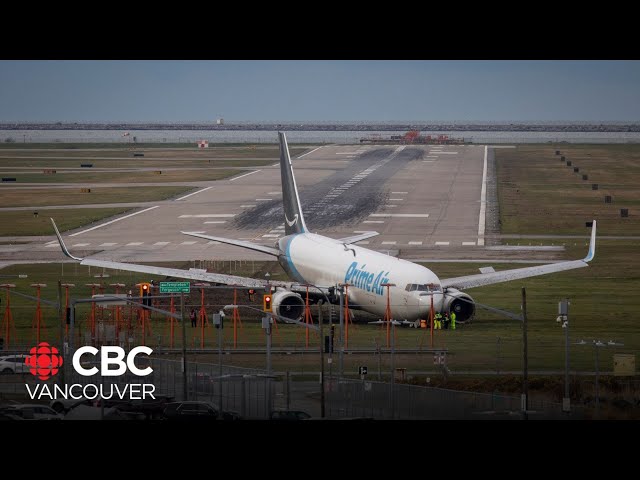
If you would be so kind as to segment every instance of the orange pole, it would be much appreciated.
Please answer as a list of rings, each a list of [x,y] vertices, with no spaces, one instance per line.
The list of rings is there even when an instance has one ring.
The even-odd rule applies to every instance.
[[[204,288],[201,288],[201,308],[200,312],[201,322],[201,348],[204,348],[204,336],[205,332],[204,317]]]
[[[309,288],[307,285],[306,290],[305,315],[305,323],[307,326],[305,329],[305,347],[309,349],[309,327],[308,329],[310,311],[309,302]]]
[[[233,331],[234,345],[234,349],[237,348],[237,294],[237,290],[234,286],[234,297],[233,304],[236,305],[236,308],[233,309]]]
[[[433,344],[434,318],[434,314],[433,297],[433,293],[431,296],[430,321],[431,329],[430,335],[431,333],[431,348],[433,348]]]
[[[349,320],[350,322],[348,303],[348,285],[345,285],[345,313],[344,311],[345,320],[344,324],[345,330],[345,349],[348,349],[349,333]]]
[[[12,327],[13,320],[10,305],[10,288],[15,288],[15,284],[4,284],[0,286],[7,288],[6,289],[6,304],[4,317],[5,333],[5,343],[7,350],[10,346],[10,341],[11,329],[16,327]]]
[[[387,286],[387,304],[385,314],[385,319],[387,323],[387,329],[386,336],[387,344],[387,348],[390,348],[390,328],[391,322],[390,301],[390,286]]]
[[[174,344],[174,318],[172,315],[170,318],[170,348],[173,348]],[[170,300],[170,311],[172,314],[175,313],[174,299],[174,295],[172,293]]]

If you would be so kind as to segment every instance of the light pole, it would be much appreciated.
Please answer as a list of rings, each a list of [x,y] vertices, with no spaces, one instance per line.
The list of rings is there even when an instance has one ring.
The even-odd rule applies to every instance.
[[[611,346],[624,346],[624,344],[615,342],[610,340],[606,343],[600,340],[592,340],[591,344],[595,350],[595,386],[596,408],[596,419],[600,418],[599,417],[599,348]],[[585,340],[581,340],[575,344],[578,345],[589,345],[589,342],[583,341]]]
[[[556,322],[561,323],[565,333],[565,378],[564,395],[562,407],[562,411],[569,413],[570,411],[569,373],[569,328],[568,309],[570,302],[566,299],[559,302],[558,307],[558,317],[556,318]]]

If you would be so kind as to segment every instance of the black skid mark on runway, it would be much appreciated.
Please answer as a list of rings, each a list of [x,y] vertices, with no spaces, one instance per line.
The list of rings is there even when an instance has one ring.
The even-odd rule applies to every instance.
[[[386,148],[370,151],[353,160],[344,168],[315,185],[310,185],[299,191],[302,209],[307,227],[313,231],[358,223],[371,214],[381,209],[390,196],[383,186],[386,181],[398,171],[403,169],[408,162],[422,158],[424,151],[420,149],[407,148],[397,154],[388,162],[381,166],[354,185],[345,190],[332,200],[326,198],[330,192],[346,183],[356,175],[372,166],[381,162],[393,155],[395,150]],[[234,228],[245,229],[273,228],[284,223],[283,202],[279,199],[263,203],[236,216],[232,223]]]

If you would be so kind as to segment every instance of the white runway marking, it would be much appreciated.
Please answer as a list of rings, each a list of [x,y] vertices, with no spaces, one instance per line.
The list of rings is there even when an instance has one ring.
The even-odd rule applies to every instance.
[[[205,221],[204,224],[222,224],[226,223],[226,221]]]
[[[100,246],[113,246],[118,244],[114,242],[113,242],[106,242],[99,245]]]
[[[236,180],[244,177],[258,172],[262,170],[256,170],[239,176],[231,179],[228,181],[234,181]]]
[[[143,244],[145,242],[129,242],[131,243],[127,243],[126,246],[138,246]]]
[[[476,242],[462,242],[462,245],[465,246],[475,246],[476,244]]]
[[[89,243],[76,243],[78,244],[73,244],[72,247],[74,247],[87,246],[91,244]]]
[[[422,160],[422,163],[434,163],[434,160]]]
[[[123,220],[142,213],[146,212],[159,207],[160,206],[154,206],[148,208],[113,220],[107,222],[76,233],[69,235],[71,237],[75,236],[97,229],[116,222]]]
[[[257,201],[270,201],[274,199],[269,198],[258,198],[254,200]]]
[[[399,206],[394,204],[389,204],[384,206],[386,207],[384,208],[394,208]]]
[[[277,238],[281,236],[281,234],[266,234],[261,236],[264,238]]]
[[[249,208],[256,207],[256,205],[254,204],[248,204],[246,205],[240,205],[241,208]]]
[[[53,243],[49,244],[46,244],[45,247],[54,247],[58,246],[58,243]]]
[[[312,150],[297,157],[297,159],[301,158],[318,150],[324,146],[320,146]]]
[[[282,234],[282,230],[276,229],[272,230],[270,230],[269,233],[274,234],[272,233]]]
[[[436,241],[435,244],[437,246],[447,246],[451,243],[447,241]]]
[[[394,241],[384,241],[380,243],[383,245],[394,245],[398,242]]]
[[[421,245],[424,243],[421,241],[409,241],[408,244],[411,245]]]
[[[203,192],[212,188],[214,187],[212,186],[210,186],[191,193],[176,199],[173,201],[179,201],[189,197]]]
[[[164,246],[169,244],[171,242],[163,241],[158,241],[160,242],[156,242],[152,245],[157,246]]]
[[[395,194],[401,194],[399,195],[404,194],[408,194],[408,192],[394,192],[396,191],[390,193]]]
[[[368,216],[373,217],[388,217],[409,218],[428,218],[430,214],[394,214],[378,213],[376,214],[371,214]]]
[[[380,221],[366,220],[368,221],[363,221],[363,223],[373,223],[380,224],[385,223],[384,221]]]
[[[484,239],[485,227],[486,205],[486,191],[487,169],[487,160],[488,148],[485,144],[484,153],[483,171],[482,182],[481,194],[480,203],[480,211],[478,229],[478,246],[484,246],[485,242]]]
[[[283,192],[277,191],[275,192],[267,192],[268,195],[278,195],[282,193]]]
[[[337,152],[334,154],[339,155],[355,155],[355,153],[353,152]]]
[[[403,198],[390,198],[389,201],[402,201],[405,199]]]
[[[183,241],[185,242],[181,242],[180,245],[193,245],[197,243],[196,241]]]
[[[444,154],[458,154],[458,152],[446,151],[437,151],[439,152],[435,152],[433,153]]]
[[[181,215],[177,218],[231,218],[235,216],[235,214],[195,214],[191,215]]]

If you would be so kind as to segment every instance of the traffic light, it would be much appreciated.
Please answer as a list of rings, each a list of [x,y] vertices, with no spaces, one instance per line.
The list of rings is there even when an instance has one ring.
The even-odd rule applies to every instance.
[[[266,312],[272,312],[272,296],[269,294],[264,294],[263,297],[263,310]]]
[[[248,292],[249,300],[252,301],[254,300],[255,289],[249,289]]]
[[[142,290],[142,298],[143,308],[146,307],[151,306],[151,300],[149,297],[149,285],[147,284],[143,284],[141,288]]]

